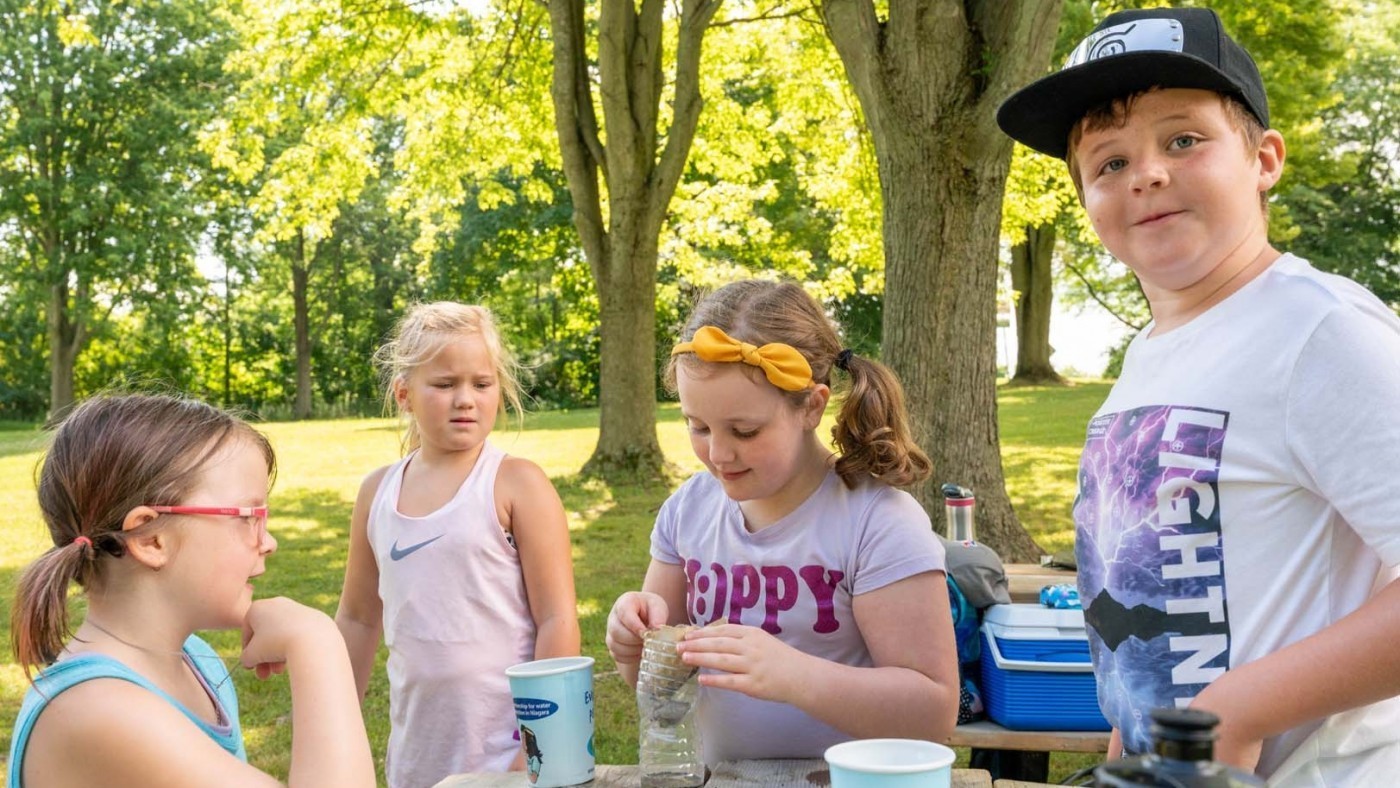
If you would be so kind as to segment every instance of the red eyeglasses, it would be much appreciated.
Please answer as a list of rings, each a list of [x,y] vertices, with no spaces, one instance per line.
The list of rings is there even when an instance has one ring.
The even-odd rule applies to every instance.
[[[253,518],[258,543],[261,544],[267,533],[268,506],[248,507],[179,506],[159,506],[151,505],[150,509],[163,514],[224,516],[232,517]]]

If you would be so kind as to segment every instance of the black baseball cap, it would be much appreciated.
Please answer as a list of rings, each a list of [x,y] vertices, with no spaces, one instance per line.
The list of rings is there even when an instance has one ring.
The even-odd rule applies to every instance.
[[[1237,98],[1268,129],[1269,121],[1267,95],[1259,72],[1251,56],[1225,33],[1219,16],[1208,8],[1154,8],[1123,11],[1107,16],[1073,51],[1062,69],[1019,90],[1000,106],[996,118],[1003,131],[1028,147],[1062,159],[1066,158],[1070,131],[1092,107],[1153,87],[1206,89]]]

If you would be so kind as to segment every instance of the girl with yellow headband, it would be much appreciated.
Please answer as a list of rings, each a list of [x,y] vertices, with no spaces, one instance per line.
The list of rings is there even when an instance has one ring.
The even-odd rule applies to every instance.
[[[701,669],[701,736],[708,764],[730,759],[820,757],[828,745],[855,738],[901,737],[943,740],[955,724],[959,690],[954,640],[944,574],[944,553],[926,514],[912,496],[895,488],[927,477],[930,463],[911,439],[901,386],[887,367],[844,350],[836,329],[818,304],[798,284],[745,281],[722,288],[699,303],[666,369],[666,385],[678,394],[694,451],[708,471],[690,479],[662,505],[652,534],[651,561],[641,591],[622,594],[608,617],[607,644],[622,676],[635,685],[644,631],[665,624],[710,625],[691,632],[678,647],[684,661]],[[849,377],[851,388],[836,417],[834,453],[817,435],[837,370]]]

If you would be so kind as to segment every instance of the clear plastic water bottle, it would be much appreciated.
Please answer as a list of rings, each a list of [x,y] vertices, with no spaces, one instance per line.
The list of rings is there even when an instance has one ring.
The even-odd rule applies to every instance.
[[[1094,785],[1103,788],[1134,788],[1138,786],[1163,786],[1169,788],[1247,788],[1266,784],[1255,776],[1213,761],[1214,730],[1220,719],[1212,713],[1196,709],[1159,708],[1150,712],[1154,753],[1108,762],[1094,771]]]
[[[976,539],[974,520],[975,497],[970,489],[951,483],[943,485],[942,490],[945,500],[945,507],[947,518],[947,539],[957,542],[972,541]]]
[[[636,694],[639,712],[639,767],[642,788],[692,788],[705,783],[705,767],[702,759],[696,712],[699,690],[697,669],[683,663],[676,651],[676,644],[690,627],[663,627],[647,633],[638,675]]]

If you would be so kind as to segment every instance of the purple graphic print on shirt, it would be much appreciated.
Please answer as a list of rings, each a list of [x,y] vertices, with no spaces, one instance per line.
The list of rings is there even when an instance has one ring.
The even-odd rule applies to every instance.
[[[1078,495],[1074,505],[1079,582],[1101,704],[1108,720],[1122,731],[1124,747],[1132,754],[1150,751],[1147,713],[1158,706],[1186,706],[1209,683],[1228,669],[1230,650],[1218,493],[1220,458],[1227,431],[1228,412],[1155,405],[1101,416],[1091,420],[1081,461]]]
[[[796,570],[784,565],[761,566],[739,563],[727,568],[713,561],[706,568],[699,560],[689,559],[684,562],[687,581],[687,602],[691,621],[706,624],[725,618],[732,623],[740,623],[744,610],[761,609],[765,613],[760,627],[775,636],[784,630],[778,623],[779,614],[796,606],[800,594],[811,594],[815,603],[817,620],[800,624],[825,635],[840,628],[834,613],[833,599],[837,586],[845,576],[842,571],[814,565],[802,566]]]

